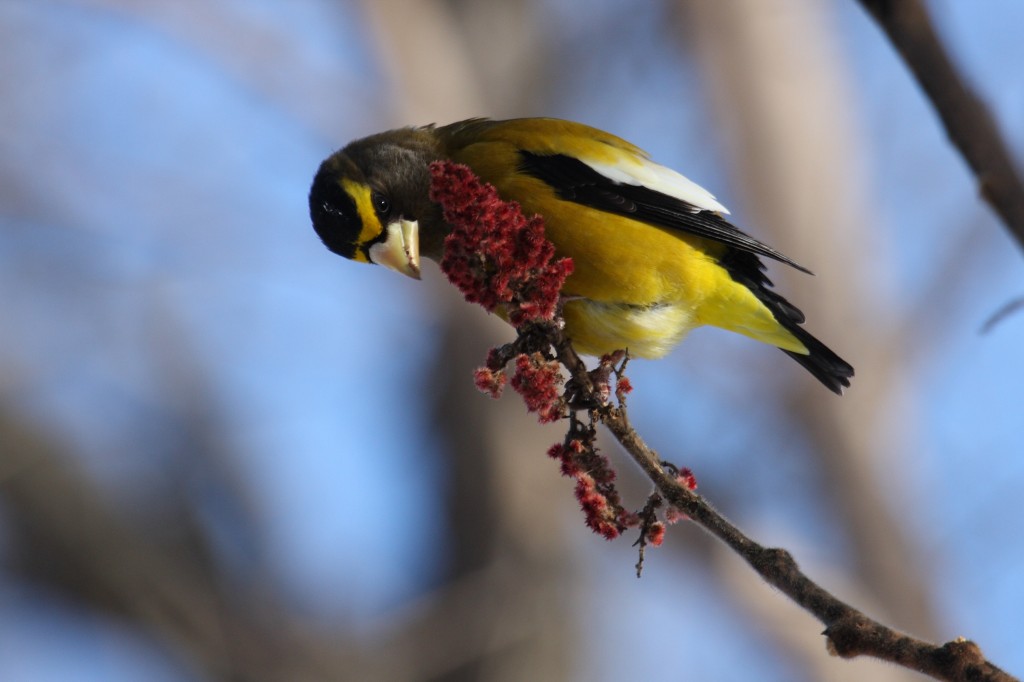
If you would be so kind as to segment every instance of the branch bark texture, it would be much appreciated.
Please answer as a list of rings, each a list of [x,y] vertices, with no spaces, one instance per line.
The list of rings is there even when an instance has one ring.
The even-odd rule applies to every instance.
[[[950,58],[939,37],[923,0],[859,0],[861,4],[878,22],[933,104],[950,138],[978,179],[982,196],[995,210],[1019,245],[1024,247],[1024,184],[992,115]]]
[[[938,646],[894,630],[872,619],[830,593],[803,573],[790,553],[784,549],[764,547],[750,538],[718,512],[702,497],[679,483],[675,475],[665,470],[657,453],[647,445],[630,423],[625,405],[603,401],[585,365],[562,330],[551,327],[548,333],[558,359],[570,373],[576,402],[599,405],[593,411],[669,502],[742,557],[766,581],[813,615],[822,623],[830,652],[845,659],[865,655],[888,661],[939,679],[954,682],[966,681],[1009,682],[1016,679],[985,659],[980,649],[974,642],[960,638]]]

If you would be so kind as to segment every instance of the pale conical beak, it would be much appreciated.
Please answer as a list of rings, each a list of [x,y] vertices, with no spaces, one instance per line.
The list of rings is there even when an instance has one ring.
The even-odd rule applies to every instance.
[[[369,248],[369,258],[373,263],[384,266],[415,279],[421,279],[420,264],[418,222],[402,219],[388,224],[386,228],[386,237],[384,242],[375,244]]]

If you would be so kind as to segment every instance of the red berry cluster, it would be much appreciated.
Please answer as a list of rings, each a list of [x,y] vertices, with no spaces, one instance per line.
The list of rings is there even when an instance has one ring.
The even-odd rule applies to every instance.
[[[510,382],[511,386],[522,396],[529,412],[536,412],[541,423],[554,422],[563,416],[565,406],[559,388],[562,382],[559,363],[554,360],[548,360],[539,352],[528,354],[519,354],[515,360],[515,370]]]
[[[494,187],[480,180],[467,166],[438,160],[430,165],[432,180],[429,198],[442,206],[444,219],[453,228],[445,240],[444,254],[440,264],[441,269],[470,302],[477,303],[492,312],[500,306],[516,328],[529,322],[553,319],[557,309],[560,290],[573,268],[571,258],[554,259],[554,245],[545,238],[543,220],[537,215],[527,221],[516,202],[503,202]]]
[[[540,423],[553,423],[565,415],[566,404],[559,388],[563,382],[559,363],[540,352],[523,353],[515,350],[515,344],[508,344],[499,348],[492,348],[489,352],[486,365],[475,370],[474,381],[478,389],[494,398],[500,397],[507,382],[522,396],[529,412],[537,413]],[[505,370],[506,365],[514,359],[514,370],[510,381]]]
[[[575,432],[571,430],[565,441],[554,445],[548,451],[549,456],[560,461],[562,475],[576,479],[575,495],[584,513],[587,526],[609,540],[616,538],[629,526],[636,525],[632,520],[633,515],[624,509],[614,483],[616,476],[606,457],[598,453],[594,443],[595,434],[592,429],[581,429]]]

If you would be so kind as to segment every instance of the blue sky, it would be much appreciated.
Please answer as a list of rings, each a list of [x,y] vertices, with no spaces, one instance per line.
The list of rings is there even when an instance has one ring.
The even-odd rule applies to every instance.
[[[431,359],[436,331],[425,287],[377,269],[346,263],[327,254],[308,226],[306,199],[311,176],[326,153],[374,128],[391,106],[386,82],[355,6],[327,1],[218,3],[211,12],[245,19],[237,29],[263,61],[217,49],[217,41],[181,30],[172,13],[122,11],[99,2],[0,2],[5,100],[0,112],[0,268],[0,364],[5,402],[73,448],[115,501],[135,509],[164,484],[174,448],[154,435],[151,420],[175,371],[157,365],[153,351],[188,358],[221,409],[216,418],[261,511],[260,561],[300,612],[357,629],[422,591],[431,572],[440,475],[422,454],[427,421],[406,399],[410,379]],[[1023,672],[1024,538],[1014,496],[1024,482],[1024,441],[1019,404],[1024,315],[1014,315],[984,336],[978,329],[1000,306],[1023,293],[1021,252],[978,199],[964,165],[950,148],[931,110],[876,28],[851,0],[832,3],[833,23],[852,78],[872,197],[898,286],[894,300],[873,301],[883,317],[910,307],[964,230],[969,236],[957,288],[918,320],[929,328],[913,358],[906,398],[920,441],[891,444],[896,501],[923,546],[946,636],[969,635],[1006,669]],[[728,200],[731,191],[706,108],[693,101],[699,80],[660,35],[658,11],[638,11],[621,29],[626,50],[576,54],[573,73],[542,113],[587,121],[631,139]],[[640,634],[595,657],[590,679],[622,679],[626,672],[655,674],[665,649],[698,636],[713,644],[686,648],[694,666],[716,679],[745,679],[744,664],[721,657],[722,647],[743,647],[767,666],[764,679],[786,679],[787,667],[758,639],[737,633],[736,615],[708,601],[701,579],[682,585],[673,577],[679,566],[654,554],[644,581],[634,580],[629,549],[582,536],[574,549],[589,557],[587,583],[611,592],[618,625]],[[0,575],[0,678],[7,680],[194,680],[186,667],[124,627]],[[633,409],[637,425],[652,441],[702,443],[702,452],[783,429],[770,412],[733,425],[729,410],[730,380],[709,378],[699,354],[746,342],[700,333],[663,365],[635,363]],[[1013,0],[931,2],[944,36],[996,114],[1019,160],[1024,144],[1023,5]],[[827,501],[801,490],[780,508],[755,482],[737,480],[735,514],[840,563],[843,549],[828,537]],[[540,4],[563,33],[567,59],[617,9],[606,1],[582,18],[569,0]],[[244,572],[251,548],[199,489],[224,561]],[[812,486],[783,460],[759,473]],[[395,499],[393,513],[365,522],[369,500]],[[711,482],[735,477],[727,460],[704,465]],[[701,623],[678,621],[679,608],[710,614]],[[56,652],[79,651],[75,670],[64,669]],[[409,429],[389,428],[397,404]]]

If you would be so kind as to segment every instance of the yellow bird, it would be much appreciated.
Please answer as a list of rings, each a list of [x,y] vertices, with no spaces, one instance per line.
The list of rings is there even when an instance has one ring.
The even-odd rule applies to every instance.
[[[855,372],[851,366],[800,326],[805,316],[770,286],[761,255],[809,272],[774,249],[739,230],[723,217],[729,213],[710,193],[677,172],[651,161],[647,153],[623,139],[583,124],[548,118],[502,120],[472,119],[448,125],[393,130],[354,141],[325,160],[315,176],[308,199],[314,228],[329,250],[356,261],[383,265],[414,278],[420,278],[420,255],[439,262],[448,228],[429,195],[431,161],[448,160],[467,165],[482,179],[495,187],[503,199],[519,202],[525,215],[540,214],[557,256],[571,256],[575,269],[563,287],[565,329],[579,353],[598,355],[625,348],[634,356],[661,358],[695,326],[713,325],[781,348],[831,390],[840,394]]]

